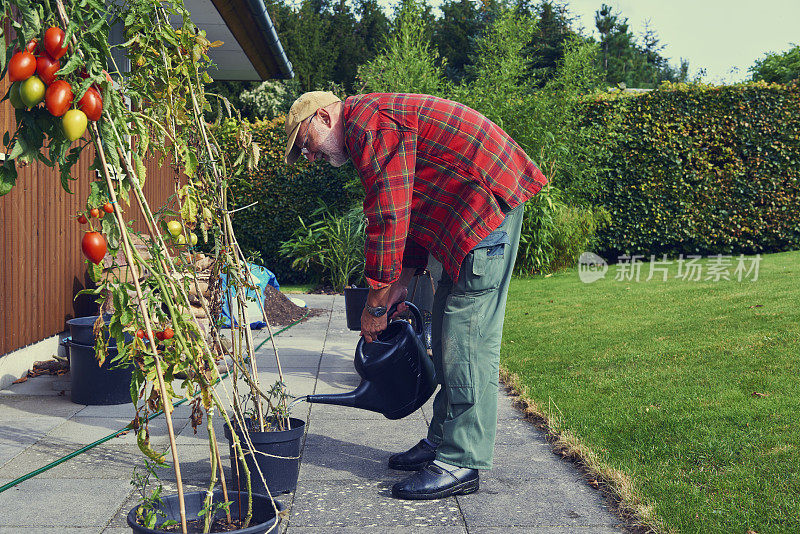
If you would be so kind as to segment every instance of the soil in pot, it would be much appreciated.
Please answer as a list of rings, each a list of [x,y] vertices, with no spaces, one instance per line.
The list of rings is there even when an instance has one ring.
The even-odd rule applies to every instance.
[[[292,491],[296,488],[300,461],[300,445],[305,429],[305,421],[290,417],[290,430],[273,430],[262,432],[250,430],[248,432],[256,453],[248,453],[248,448],[241,431],[237,428],[237,434],[240,440],[250,474],[252,492],[267,494],[267,487],[272,496]],[[225,424],[224,431],[230,447],[231,470],[233,479],[230,488],[241,491],[246,491],[246,479],[243,473],[234,447],[233,438],[229,427]],[[256,463],[264,477],[264,482],[259,475]]]

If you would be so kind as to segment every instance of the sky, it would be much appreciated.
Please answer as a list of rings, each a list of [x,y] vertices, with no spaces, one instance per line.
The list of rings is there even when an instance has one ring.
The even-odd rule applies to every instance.
[[[733,83],[750,78],[749,68],[767,52],[784,52],[794,44],[800,44],[800,0],[605,0],[617,12],[628,18],[629,29],[638,39],[644,31],[646,21],[657,34],[665,48],[661,52],[675,68],[679,67],[681,58],[689,59],[689,77],[694,78],[703,67],[706,71],[703,82],[716,84]],[[586,29],[584,33],[598,37],[594,23],[594,13],[600,8],[603,0],[567,0],[568,9],[576,18],[574,26]],[[392,0],[380,0],[383,4],[394,5]],[[441,0],[428,0],[435,7]]]
[[[605,0],[607,4],[628,19],[630,31],[637,37],[641,36],[647,20],[665,46],[661,53],[670,60],[671,65],[678,67],[682,58],[689,59],[689,74],[693,77],[701,67],[707,69],[703,81],[716,84],[737,82],[750,78],[749,68],[768,51],[784,52],[794,44],[800,44],[800,0]],[[595,0],[570,0],[567,6],[584,27],[598,37],[594,24],[594,14],[603,1]]]

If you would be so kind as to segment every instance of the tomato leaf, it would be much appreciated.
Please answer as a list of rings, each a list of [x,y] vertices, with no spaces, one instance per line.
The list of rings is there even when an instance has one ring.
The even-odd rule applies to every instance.
[[[84,63],[78,54],[71,54],[66,64],[58,71],[56,73],[57,76],[65,76],[72,73],[79,68]]]
[[[0,197],[10,192],[15,184],[17,177],[17,171],[13,160],[5,159],[0,167]]]

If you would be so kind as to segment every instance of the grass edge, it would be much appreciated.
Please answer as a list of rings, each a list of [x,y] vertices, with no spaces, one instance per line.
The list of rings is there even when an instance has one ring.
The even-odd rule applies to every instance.
[[[666,528],[661,518],[656,514],[654,505],[648,503],[638,494],[633,479],[621,470],[612,467],[601,460],[599,456],[568,430],[563,429],[557,416],[549,410],[546,411],[527,395],[517,375],[500,365],[500,379],[509,391],[513,406],[523,412],[525,419],[542,430],[555,453],[574,463],[587,478],[587,483],[607,496],[614,506],[614,512],[631,526],[634,531],[644,534],[676,534],[676,530]]]

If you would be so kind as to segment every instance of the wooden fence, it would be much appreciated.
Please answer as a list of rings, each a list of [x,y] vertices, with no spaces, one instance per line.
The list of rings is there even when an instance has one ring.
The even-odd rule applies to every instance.
[[[62,189],[58,170],[36,163],[20,169],[17,184],[10,193],[0,198],[0,335],[0,356],[65,330],[67,319],[96,313],[96,306],[91,298],[82,295],[76,302],[75,293],[87,286],[86,264],[80,245],[82,236],[87,227],[78,223],[74,214],[85,207],[90,182],[96,179],[94,171],[88,169],[95,157],[94,147],[88,147],[72,170],[71,195]],[[170,165],[159,166],[153,157],[146,162],[147,178],[144,188],[145,195],[153,209],[164,205],[175,190],[174,172]],[[0,138],[6,130],[13,133],[15,126],[14,110],[7,99],[0,104]],[[126,210],[138,231],[147,231],[135,203]],[[0,81],[0,95],[5,95],[10,85],[6,78]]]

